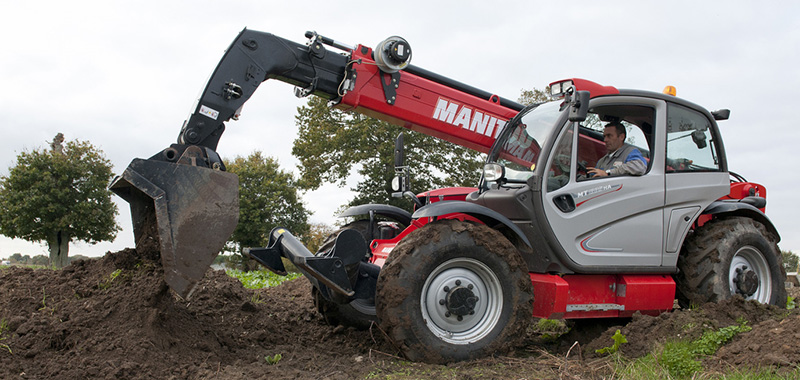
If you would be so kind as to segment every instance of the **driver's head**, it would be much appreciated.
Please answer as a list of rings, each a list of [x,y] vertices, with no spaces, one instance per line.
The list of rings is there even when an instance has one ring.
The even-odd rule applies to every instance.
[[[626,135],[626,129],[621,123],[617,122],[611,122],[605,125],[603,134],[607,152],[613,152],[623,146],[625,141]]]

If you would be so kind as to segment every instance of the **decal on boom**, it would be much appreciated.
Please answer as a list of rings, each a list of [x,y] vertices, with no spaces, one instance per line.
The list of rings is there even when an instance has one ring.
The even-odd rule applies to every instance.
[[[469,130],[487,137],[496,138],[497,133],[504,127],[507,121],[494,115],[467,107],[440,97],[438,100],[434,111],[433,118],[446,123],[465,129]]]

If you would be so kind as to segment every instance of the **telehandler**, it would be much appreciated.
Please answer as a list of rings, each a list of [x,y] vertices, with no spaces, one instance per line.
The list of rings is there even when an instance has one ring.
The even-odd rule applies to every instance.
[[[683,307],[738,296],[770,305],[786,304],[778,231],[765,214],[766,189],[730,171],[717,121],[728,119],[729,110],[711,111],[675,96],[671,87],[662,92],[617,89],[574,77],[549,84],[554,101],[526,106],[409,64],[413,53],[407,40],[392,36],[372,48],[363,45],[351,46],[309,31],[304,45],[266,33],[245,29],[230,44],[181,130],[176,143],[147,159],[135,159],[109,188],[130,203],[137,249],[159,249],[168,285],[184,298],[189,296],[238,223],[238,179],[226,170],[215,148],[229,120],[239,118],[242,106],[261,83],[271,78],[295,85],[295,96],[321,96],[337,109],[361,113],[488,154],[481,178],[474,188],[435,189],[416,195],[410,192],[402,158],[402,142],[397,147],[395,191],[417,200],[414,213],[389,205],[361,205],[346,211],[343,216],[363,217],[342,228],[313,253],[284,228],[271,230],[269,247],[249,248],[249,254],[276,273],[285,273],[281,258],[289,258],[312,282],[317,306],[329,322],[363,326],[375,320],[409,359],[441,363],[476,358],[512,348],[534,317],[574,319],[628,317],[637,312],[655,315],[672,309],[675,298]],[[592,176],[589,170],[606,152],[602,128],[610,123],[624,125],[626,138],[647,160],[644,175]]]

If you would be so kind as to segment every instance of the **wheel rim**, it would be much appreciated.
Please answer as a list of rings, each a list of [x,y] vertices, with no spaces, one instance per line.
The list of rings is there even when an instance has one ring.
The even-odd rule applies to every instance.
[[[503,302],[502,287],[498,278],[490,268],[481,262],[470,258],[456,258],[441,264],[429,275],[422,289],[421,300],[421,311],[429,329],[439,338],[451,344],[468,344],[482,339],[492,331],[500,319]]]
[[[751,246],[744,246],[738,250],[732,259],[729,274],[729,286],[732,295],[739,294],[748,300],[754,300],[765,304],[770,302],[772,290],[771,274],[769,270],[769,266],[763,254],[757,249]]]

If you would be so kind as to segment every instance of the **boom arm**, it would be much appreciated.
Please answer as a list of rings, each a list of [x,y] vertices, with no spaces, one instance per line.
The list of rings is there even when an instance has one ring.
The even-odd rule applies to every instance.
[[[324,43],[340,48],[346,47],[327,38],[307,32],[310,41],[303,45],[266,33],[244,29],[227,50],[208,82],[189,119],[185,122],[178,139],[179,144],[199,145],[214,150],[228,120],[238,118],[238,111],[263,81],[274,79],[295,85],[297,96],[316,95],[335,102],[337,108],[354,111],[484,152],[492,145],[495,135],[508,119],[523,107],[519,104],[410,65],[410,49],[405,41],[397,37],[393,37],[379,44],[380,52],[360,45],[341,54],[326,50]],[[400,45],[408,52],[404,55],[393,54],[392,48]]]
[[[306,33],[310,41],[304,46],[267,33],[244,29],[231,44],[211,76],[191,114],[182,127],[176,143],[147,159],[134,159],[125,171],[111,183],[110,189],[130,203],[137,251],[158,249],[161,255],[166,281],[180,295],[187,297],[232,233],[238,221],[238,177],[226,171],[215,149],[228,121],[238,119],[241,108],[262,82],[272,78],[295,85],[297,96],[316,95],[329,100],[337,108],[354,111],[477,150],[487,152],[505,123],[523,107],[519,104],[410,65],[411,50],[406,40],[394,36],[380,43],[375,50],[362,45],[351,48],[314,33]],[[326,50],[325,45],[341,49],[342,54]]]

